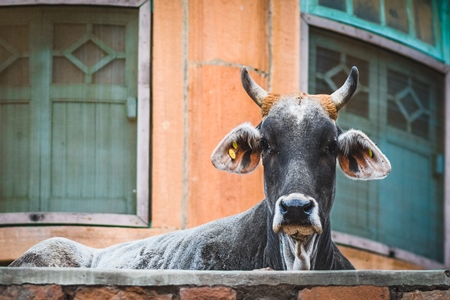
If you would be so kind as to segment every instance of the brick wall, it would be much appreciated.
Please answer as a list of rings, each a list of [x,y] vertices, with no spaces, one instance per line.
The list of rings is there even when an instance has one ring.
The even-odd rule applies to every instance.
[[[450,299],[450,287],[449,272],[444,270],[428,271],[343,271],[327,272],[323,271],[301,272],[251,271],[244,272],[178,271],[99,270],[79,269],[36,269],[18,268],[14,269],[0,268],[0,299],[153,299],[178,299],[182,300],[199,299],[300,299],[304,300],[319,299],[351,300],[356,299],[390,299],[395,300],[406,299]]]

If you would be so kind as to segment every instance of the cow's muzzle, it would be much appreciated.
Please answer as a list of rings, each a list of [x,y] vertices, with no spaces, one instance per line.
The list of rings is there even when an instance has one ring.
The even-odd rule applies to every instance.
[[[313,233],[322,234],[322,227],[319,216],[319,207],[316,200],[299,193],[294,193],[287,196],[280,197],[275,204],[275,213],[273,223],[273,229],[275,233],[282,231],[286,234],[295,239],[301,240],[308,236],[312,235]]]

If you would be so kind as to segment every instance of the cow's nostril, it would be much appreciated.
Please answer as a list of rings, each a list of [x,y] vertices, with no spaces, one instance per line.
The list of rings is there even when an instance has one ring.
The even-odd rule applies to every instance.
[[[288,209],[288,208],[284,202],[285,201],[281,201],[280,204],[280,212],[283,216],[284,215],[287,213]]]
[[[303,207],[304,212],[307,213],[311,212],[312,208],[313,210],[314,204],[311,200],[310,202],[305,204]]]
[[[310,216],[314,212],[315,202],[308,199],[291,199],[289,200],[283,200],[279,202],[279,212],[283,217],[284,222],[289,223],[295,223],[300,221],[298,220],[307,220]]]

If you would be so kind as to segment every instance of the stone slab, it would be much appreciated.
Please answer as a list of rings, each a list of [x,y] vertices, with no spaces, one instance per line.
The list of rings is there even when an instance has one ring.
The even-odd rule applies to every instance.
[[[131,270],[109,269],[59,268],[11,268],[1,267],[0,272],[0,285],[38,284],[43,285],[49,284],[66,285],[108,285],[131,286],[227,286],[231,287],[264,285],[268,286],[281,285],[293,285],[299,287],[322,286],[347,286],[364,285],[390,287],[400,286],[405,287],[431,287],[450,288],[449,271],[443,270],[411,271],[197,271],[175,270]]]

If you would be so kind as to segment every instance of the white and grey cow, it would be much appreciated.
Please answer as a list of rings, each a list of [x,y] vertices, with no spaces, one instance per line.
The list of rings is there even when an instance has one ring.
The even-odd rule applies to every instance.
[[[226,270],[248,270],[264,268],[279,270],[316,270],[353,269],[352,265],[341,253],[331,239],[330,212],[335,194],[336,159],[346,175],[352,178],[365,180],[385,178],[391,170],[389,161],[372,141],[362,131],[352,130],[343,133],[336,124],[337,114],[355,92],[358,79],[358,71],[354,66],[345,84],[331,95],[310,95],[303,93],[284,95],[268,93],[254,82],[245,68],[241,68],[241,78],[244,88],[252,99],[261,107],[263,120],[256,128],[246,123],[235,128],[222,140],[214,151],[211,158],[213,165],[218,169],[239,174],[249,173],[254,170],[261,160],[264,167],[264,186],[266,199],[243,213],[211,222],[198,227],[116,245],[103,249],[94,249],[64,238],[51,238],[32,247],[9,266],[16,267],[75,267],[98,268]]]

